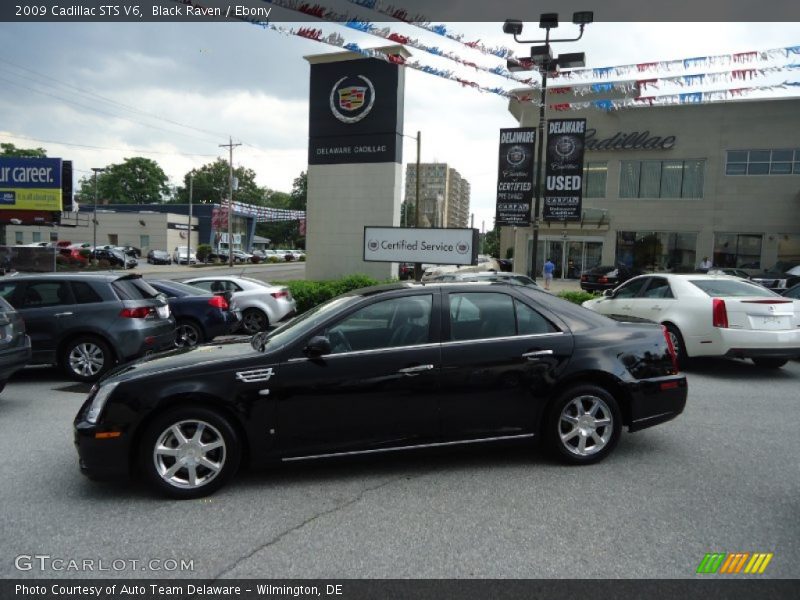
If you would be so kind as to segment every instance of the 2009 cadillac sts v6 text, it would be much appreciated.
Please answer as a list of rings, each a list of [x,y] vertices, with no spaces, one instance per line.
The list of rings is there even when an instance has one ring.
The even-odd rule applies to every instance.
[[[633,432],[672,419],[683,411],[687,394],[686,379],[677,372],[674,352],[661,325],[618,322],[532,288],[495,283],[416,284],[400,283],[355,291],[321,305],[268,334],[256,334],[250,343],[233,343],[176,350],[117,368],[94,387],[73,423],[81,470],[92,478],[140,472],[160,491],[177,498],[193,498],[212,493],[230,479],[242,463],[256,464],[455,444],[542,438],[555,455],[568,463],[589,464],[606,457],[618,443],[623,425]]]

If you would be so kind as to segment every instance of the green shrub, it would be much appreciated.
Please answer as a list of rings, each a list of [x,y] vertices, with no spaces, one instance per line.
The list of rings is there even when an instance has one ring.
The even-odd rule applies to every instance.
[[[267,262],[272,263],[272,264],[280,262],[280,260],[277,256],[273,255],[271,255],[267,257]]]
[[[336,280],[320,281],[310,281],[300,280],[276,282],[276,284],[288,287],[297,304],[298,313],[304,312],[337,296],[353,290],[379,284],[377,280],[365,275],[357,274],[344,277]]]
[[[579,305],[586,301],[597,297],[599,295],[583,291],[563,291],[558,294],[558,298],[559,297]]]
[[[306,260],[306,255],[304,254],[300,256],[298,260],[301,262],[305,262]]]
[[[199,262],[205,262],[208,256],[212,251],[212,247],[208,244],[199,244],[196,250],[196,257]]]

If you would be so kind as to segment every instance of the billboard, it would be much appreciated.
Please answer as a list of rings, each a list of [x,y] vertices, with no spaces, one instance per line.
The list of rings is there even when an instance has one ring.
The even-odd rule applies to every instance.
[[[582,212],[583,166],[586,129],[586,119],[559,119],[547,121],[547,136],[543,220],[580,221]]]
[[[363,260],[367,262],[406,262],[451,265],[476,265],[478,256],[478,229],[374,227],[366,226],[364,230],[364,249]]]
[[[403,74],[396,65],[376,59],[361,59],[327,63],[311,64],[309,114],[309,141],[308,164],[330,164],[402,162],[403,99],[401,95]]]
[[[0,158],[0,209],[9,210],[62,211],[62,160],[57,158]]]
[[[496,226],[529,226],[531,222],[531,205],[533,198],[533,187],[534,151],[536,132],[535,128],[500,129],[500,137],[496,213]]]

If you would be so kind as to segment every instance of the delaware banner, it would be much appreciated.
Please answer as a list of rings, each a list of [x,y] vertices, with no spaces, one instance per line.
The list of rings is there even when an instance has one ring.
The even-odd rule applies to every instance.
[[[547,129],[548,136],[547,141],[543,217],[543,221],[580,221],[582,211],[583,166],[586,128],[586,119],[548,120]]]
[[[12,210],[16,209],[25,210],[62,211],[62,160],[54,158],[0,158],[0,209]]]
[[[531,207],[533,195],[534,148],[537,128],[511,128],[500,130],[499,158],[496,215],[496,226],[515,226],[526,227],[531,224]]]

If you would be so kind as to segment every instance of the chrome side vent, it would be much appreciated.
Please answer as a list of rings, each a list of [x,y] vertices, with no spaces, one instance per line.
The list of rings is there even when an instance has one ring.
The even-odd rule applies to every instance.
[[[248,383],[268,381],[274,374],[273,368],[266,368],[260,369],[236,372],[236,379],[243,382]]]

